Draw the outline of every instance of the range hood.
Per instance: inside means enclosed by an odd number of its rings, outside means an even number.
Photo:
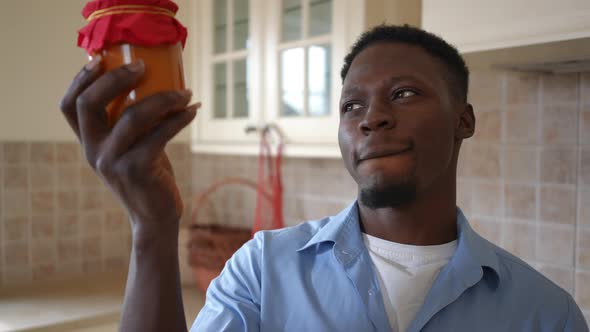
[[[556,42],[523,46],[478,52],[464,53],[463,55],[468,65],[472,69],[496,69],[526,72],[555,73],[555,74],[585,72],[590,72],[590,38],[576,39]]]
[[[536,72],[556,74],[561,74],[585,72],[590,72],[590,60],[586,59],[579,60],[569,60],[549,62],[514,64],[502,64],[494,65],[495,68],[506,70],[526,72]]]

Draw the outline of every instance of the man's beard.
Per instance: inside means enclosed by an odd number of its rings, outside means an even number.
[[[360,189],[359,199],[362,204],[371,209],[386,208],[397,208],[411,203],[415,201],[417,196],[417,187],[414,181],[405,181],[402,183],[390,184],[383,186],[370,186]]]

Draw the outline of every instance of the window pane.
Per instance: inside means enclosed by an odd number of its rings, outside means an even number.
[[[282,29],[282,41],[289,41],[301,39],[302,33],[302,9],[301,0],[283,0],[283,6]]]
[[[244,49],[247,47],[247,43],[249,34],[249,0],[233,0],[233,4],[234,8],[233,14],[234,18],[233,27],[234,34],[233,38],[233,49],[236,50]]]
[[[235,118],[248,117],[249,111],[248,97],[247,74],[247,63],[246,59],[244,59],[235,61],[233,66],[234,74],[234,109],[233,115]]]
[[[218,63],[214,65],[214,118],[225,118],[227,115],[227,107],[226,102],[227,94],[226,71],[226,63]]]
[[[309,36],[315,36],[327,34],[331,33],[332,7],[332,0],[311,0],[310,5],[309,12],[310,18],[309,25]]]
[[[304,97],[304,48],[295,48],[293,49],[288,49],[281,52],[280,60],[281,84],[281,116],[300,116],[304,115],[303,103]]]
[[[308,88],[309,116],[324,116],[330,114],[331,69],[330,65],[331,53],[331,49],[329,45],[315,45],[308,48]]]
[[[226,51],[227,27],[227,4],[226,0],[215,0],[214,3],[214,18],[213,22],[214,44],[214,53],[222,53]]]

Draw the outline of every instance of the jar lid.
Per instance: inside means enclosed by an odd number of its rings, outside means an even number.
[[[187,36],[187,29],[174,17],[179,8],[173,1],[167,0],[94,0],[87,3],[81,14],[87,19],[88,24],[78,31],[78,46],[85,49],[90,54],[97,52],[109,46],[123,43],[127,43],[141,46],[150,47],[181,42],[184,48]]]

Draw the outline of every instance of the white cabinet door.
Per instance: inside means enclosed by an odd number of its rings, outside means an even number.
[[[196,13],[196,49],[191,60],[195,62],[197,69],[197,95],[203,104],[198,116],[198,120],[193,128],[193,142],[204,145],[221,142],[235,142],[242,144],[255,141],[256,137],[246,134],[245,129],[248,125],[257,125],[261,120],[260,105],[262,88],[262,60],[261,53],[262,37],[260,25],[252,21],[260,18],[261,0],[207,0],[198,2]]]
[[[493,1],[485,0],[423,0],[422,24],[424,29],[439,35],[446,40],[458,47],[461,52],[472,52],[573,39],[590,37],[590,0],[497,0]]]
[[[196,47],[194,58],[198,83],[193,84],[203,105],[193,130],[193,151],[202,151],[222,153],[255,153],[258,148],[256,134],[245,134],[246,126],[262,127],[267,124],[275,124],[284,133],[287,144],[285,150],[288,155],[311,156],[338,156],[337,131],[339,117],[340,71],[343,59],[350,45],[364,29],[364,0],[204,0],[199,2],[195,15],[196,27]]]

